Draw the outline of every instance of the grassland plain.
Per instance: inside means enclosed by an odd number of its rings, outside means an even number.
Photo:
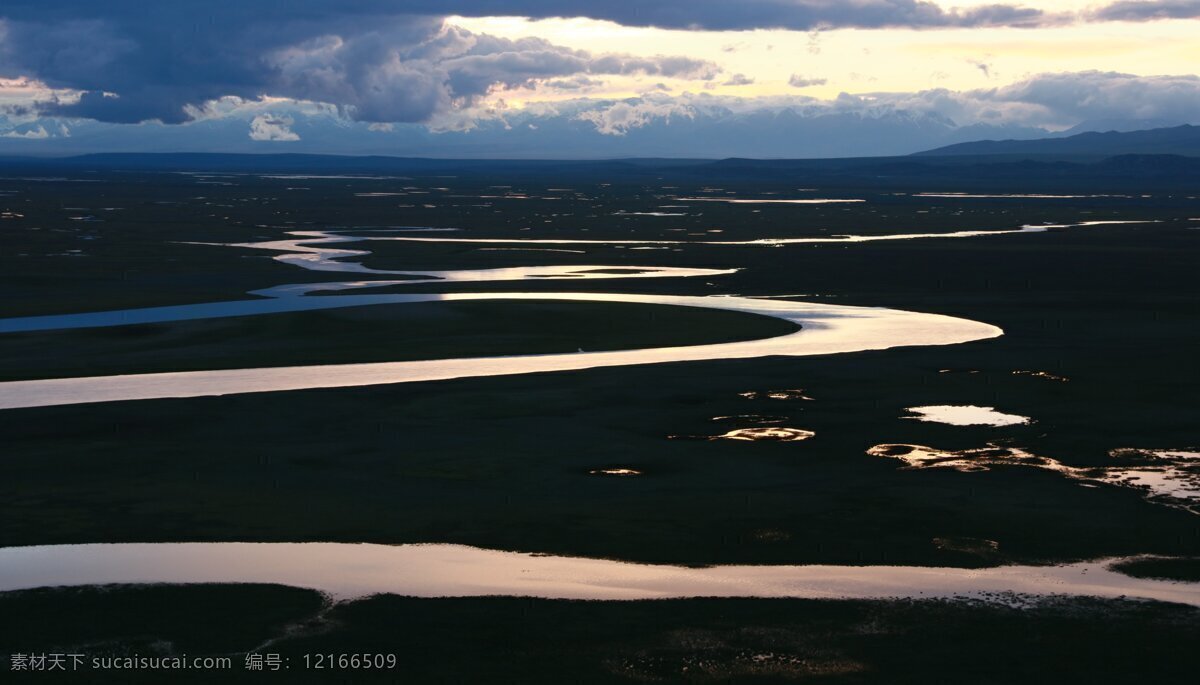
[[[1196,610],[1168,604],[1085,600],[1052,600],[1015,607],[994,604],[929,601],[675,600],[632,602],[549,601],[517,598],[419,599],[384,595],[330,607],[314,592],[268,585],[195,585],[52,589],[0,595],[5,621],[0,624],[0,648],[17,650],[28,644],[55,645],[56,650],[144,657],[177,654],[227,656],[231,666],[221,670],[171,670],[165,677],[176,682],[312,682],[449,683],[794,682],[850,683],[1057,682],[1082,678],[1090,682],[1128,682],[1129,673],[1154,673],[1156,682],[1185,683],[1194,675],[1190,651],[1200,629]],[[78,672],[40,674],[39,682],[164,682],[164,672],[106,672],[83,667]],[[395,654],[397,667],[388,669],[315,669],[318,655],[327,654]],[[247,671],[246,653],[279,655],[280,670]]]
[[[1084,487],[1059,473],[1013,466],[972,473],[911,469],[865,452],[879,443],[911,443],[952,450],[1011,444],[1074,466],[1105,465],[1112,449],[1195,449],[1200,290],[1193,273],[1200,248],[1196,202],[1184,196],[1031,199],[919,197],[870,189],[721,186],[740,197],[859,197],[857,205],[737,205],[678,201],[715,190],[669,182],[607,185],[529,178],[500,189],[472,179],[287,179],[109,174],[86,183],[3,180],[0,205],[21,217],[0,219],[1,314],[15,316],[237,299],[274,284],[345,279],[284,265],[255,250],[178,243],[278,239],[288,230],[413,226],[462,228],[462,237],[721,240],[1014,228],[1029,223],[1105,220],[1161,220],[981,238],[784,246],[537,245],[537,252],[474,244],[369,241],[348,246],[373,251],[363,262],[379,269],[437,269],[573,263],[740,268],[715,278],[402,285],[379,292],[567,290],[773,296],[951,314],[1001,326],[1004,337],[962,345],[812,357],[676,364],[394,386],[0,411],[0,546],[137,541],[233,541],[456,542],[484,547],[675,563],[879,563],[967,566],[1058,561],[1130,554],[1200,555],[1200,518],[1127,487]],[[1115,602],[1065,601],[1021,610],[971,604],[698,600],[607,604],[522,600],[421,600],[381,597],[334,608],[329,630],[301,631],[289,650],[402,649],[415,680],[540,679],[551,681],[569,663],[590,664],[580,682],[643,679],[857,681],[905,672],[929,679],[1062,680],[1061,649],[1099,681],[1152,671],[1168,683],[1186,673],[1180,656],[1200,625],[1195,609]],[[31,334],[0,338],[4,379],[174,369],[548,351],[591,345],[620,347],[770,335],[777,323],[716,312],[649,312],[634,306],[458,303],[173,324],[161,328]],[[212,652],[239,651],[314,613],[314,595],[278,587],[32,591],[3,595],[5,648],[27,628],[39,643],[141,645],[148,635]],[[110,601],[151,618],[164,607],[208,606],[193,621],[156,618],[143,633],[97,619],[86,637],[47,617]],[[934,404],[982,404],[1035,419],[1029,425],[957,427],[901,419],[906,407]],[[816,435],[801,443],[669,438],[724,434],[746,415],[771,416]],[[219,607],[244,607],[245,636],[204,637],[229,621]],[[636,468],[638,478],[601,478],[590,469]],[[481,658],[467,664],[448,635],[454,632]],[[810,399],[771,399],[763,392],[798,388]],[[918,655],[947,667],[935,675],[914,664]],[[562,626],[595,629],[590,642]]]

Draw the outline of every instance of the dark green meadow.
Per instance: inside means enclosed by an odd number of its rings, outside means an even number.
[[[52,589],[0,595],[0,648],[16,651],[43,644],[46,651],[122,657],[217,656],[230,659],[225,669],[103,672],[89,658],[73,672],[14,675],[16,682],[169,682],[570,683],[908,683],[1129,682],[1130,674],[1149,673],[1160,683],[1189,683],[1194,675],[1193,646],[1200,632],[1197,610],[1177,605],[1119,601],[1049,600],[1017,607],[969,602],[700,599],[629,602],[550,601],[521,598],[425,599],[383,595],[331,606],[314,592],[269,585],[187,585]],[[330,667],[341,655],[395,655],[392,668]],[[277,656],[278,669],[246,670],[246,654]]]
[[[282,239],[289,230],[410,226],[463,228],[461,232],[417,236],[695,241],[1012,229],[1028,223],[1116,220],[1157,221],[986,237],[779,246],[713,245],[536,245],[565,252],[484,249],[511,245],[369,241],[336,246],[373,251],[362,262],[377,269],[468,269],[541,264],[739,268],[716,277],[393,286],[369,292],[569,291],[768,296],[949,314],[1000,326],[1004,337],[945,347],[916,347],[828,356],[686,363],[410,384],[0,411],[0,546],[109,542],[243,541],[452,542],[489,548],[666,563],[905,564],[971,567],[1137,555],[1200,556],[1200,517],[1124,486],[1085,487],[1057,472],[1013,465],[977,472],[904,469],[902,462],[866,454],[875,444],[908,443],[955,451],[1004,444],[1078,467],[1110,465],[1112,449],[1200,449],[1200,279],[1200,201],[1183,193],[1064,199],[918,197],[876,187],[799,191],[794,185],[665,179],[471,178],[286,179],[105,172],[80,183],[1,179],[0,209],[24,216],[0,219],[0,316],[24,316],[239,299],[270,285],[369,278],[365,275],[302,271],[252,249],[180,244]],[[1183,606],[1077,599],[1013,608],[975,603],[728,600],[598,603],[496,598],[464,600],[378,597],[329,608],[308,591],[270,586],[62,589],[0,594],[0,651],[80,644],[92,651],[162,649],[241,654],[299,622],[278,649],[293,656],[290,681],[477,682],[1126,682],[1133,677],[1182,683],[1193,670],[1200,611]],[[163,371],[575,351],[705,343],[780,335],[791,326],[749,315],[644,305],[507,301],[398,305],[63,332],[0,334],[0,380]],[[395,651],[405,666],[391,675],[298,672],[299,654],[323,652]],[[960,427],[903,419],[907,406],[973,404],[1033,418],[1028,426]],[[817,435],[797,443],[701,439],[751,424],[743,415],[769,416]],[[823,205],[687,203],[711,185],[748,197],[844,197],[867,202]],[[598,478],[590,469],[637,468],[638,478]],[[800,388],[810,400],[741,395]],[[935,537],[997,544],[936,544]]]

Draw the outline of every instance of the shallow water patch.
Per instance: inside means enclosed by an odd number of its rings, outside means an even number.
[[[643,475],[643,471],[637,469],[625,467],[610,467],[608,468],[602,468],[592,469],[588,471],[589,475],[612,477],[627,477]]]
[[[738,428],[717,435],[669,435],[668,439],[682,440],[681,439],[714,441],[719,440],[752,441],[795,442],[807,440],[815,436],[813,431],[793,427],[773,426],[762,426],[758,427]]]
[[[1068,382],[1071,380],[1068,377],[1045,371],[1025,370],[1013,370],[1012,375],[1033,377],[1051,381],[1062,382]]]
[[[725,439],[729,440],[794,442],[807,440],[815,436],[815,432],[798,428],[774,426],[768,427],[755,427],[734,429],[723,434],[711,437],[712,440]]]
[[[954,451],[942,450],[922,445],[890,443],[875,445],[867,450],[868,455],[898,459],[909,469],[942,468],[965,472],[983,472],[997,466],[1021,466],[1039,468],[1055,472],[1077,481],[1084,487],[1094,487],[1099,484],[1138,490],[1150,502],[1182,509],[1200,515],[1200,452],[1189,450],[1155,450],[1123,449],[1111,450],[1109,457],[1121,463],[1101,466],[1073,467],[1052,458],[1038,455],[1025,449],[990,443],[985,447]]]
[[[1019,415],[1002,413],[991,407],[968,405],[930,405],[926,406],[911,407],[904,410],[916,415],[901,418],[959,426],[973,426],[982,425],[998,427],[1029,424],[1033,419]]]
[[[781,390],[757,391],[749,391],[738,393],[739,396],[751,400],[768,399],[773,400],[800,400],[811,401],[814,399],[806,395],[804,389],[783,389]]]

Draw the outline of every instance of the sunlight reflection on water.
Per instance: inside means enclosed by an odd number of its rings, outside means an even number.
[[[977,598],[1013,602],[1013,595],[1071,595],[1152,599],[1200,606],[1200,585],[1130,577],[1110,570],[1111,559],[1057,566],[1005,566],[977,569],[908,566],[738,565],[695,567],[641,564],[602,559],[509,552],[446,544],[242,543],[124,543],[0,548],[0,592],[50,586],[156,583],[272,583],[320,590],[339,600],[382,593],[422,597],[519,596],[561,599],[618,600],[696,597],[891,598]]]

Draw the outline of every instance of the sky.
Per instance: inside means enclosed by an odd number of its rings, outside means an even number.
[[[916,0],[504,0],[293,0],[289,2],[8,0],[0,5],[0,154],[59,155],[112,151],[311,152],[449,157],[818,157],[903,154],[963,140],[1054,136],[1086,130],[1124,130],[1200,122],[1200,0],[1032,0],[1028,3]]]

